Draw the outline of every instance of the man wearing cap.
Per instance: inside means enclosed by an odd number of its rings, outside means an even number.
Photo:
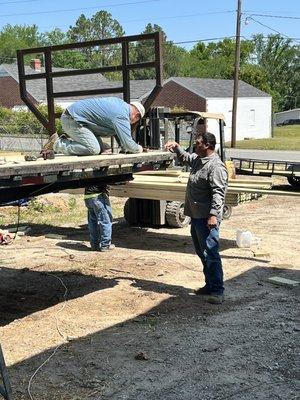
[[[131,126],[137,122],[144,116],[145,112],[143,105],[139,102],[132,102],[129,104],[122,100],[116,97],[91,98],[80,100],[69,106],[61,116],[61,123],[64,131],[69,137],[59,137],[55,133],[49,140],[47,148],[51,148],[51,144],[55,152],[70,155],[95,155],[100,154],[103,150],[103,145],[101,137],[115,136],[118,143],[122,148],[123,151],[130,153],[141,153],[144,149],[133,140],[131,133]]]

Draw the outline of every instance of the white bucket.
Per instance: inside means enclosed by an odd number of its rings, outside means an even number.
[[[249,231],[248,231],[240,229],[236,231],[236,242],[238,247],[243,248],[250,248],[253,243],[253,238],[254,240],[252,233]]]

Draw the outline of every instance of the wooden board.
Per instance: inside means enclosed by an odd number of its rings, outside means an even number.
[[[14,161],[9,161],[0,165],[0,177],[7,177],[16,175],[21,176],[36,174],[41,174],[65,171],[72,171],[78,169],[98,169],[115,165],[119,165],[160,162],[163,161],[170,161],[174,158],[174,154],[167,152],[150,151],[150,152],[135,154],[110,154],[90,156],[62,156],[58,155],[54,160],[47,160],[39,159],[36,161],[26,161],[18,159]]]
[[[173,176],[164,176],[162,172],[154,173],[148,174],[134,174],[134,180],[122,185],[113,185],[111,194],[114,196],[146,199],[176,201],[180,201],[184,202],[185,198],[186,187],[188,176],[187,174],[178,175],[177,173]],[[241,201],[247,201],[254,197],[257,197],[268,194],[294,196],[300,196],[300,193],[293,192],[275,191],[270,190],[272,185],[272,180],[265,180],[261,181],[256,179],[251,180],[247,180],[230,179],[226,199],[226,204],[236,205]]]

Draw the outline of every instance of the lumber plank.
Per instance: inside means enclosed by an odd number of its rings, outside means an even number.
[[[36,161],[11,161],[0,165],[0,177],[5,177],[15,175],[23,176],[38,173],[43,174],[51,172],[66,171],[70,171],[78,169],[88,169],[86,168],[98,169],[114,165],[134,164],[143,163],[165,161],[171,161],[175,156],[169,152],[163,152],[151,151],[151,152],[135,154],[110,154],[90,156],[58,156],[52,160],[47,160],[39,159]]]

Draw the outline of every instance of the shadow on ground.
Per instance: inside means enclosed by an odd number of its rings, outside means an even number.
[[[136,249],[154,251],[168,251],[184,253],[189,253],[193,252],[192,240],[189,231],[186,231],[186,234],[178,234],[179,230],[175,228],[166,228],[151,230],[149,228],[135,227],[131,227],[122,219],[121,219],[113,225],[113,241],[116,246],[131,249]],[[89,241],[89,237],[87,225],[83,225],[79,228],[65,227],[56,227],[45,224],[29,224],[31,229],[27,236],[38,236],[45,235],[61,241],[56,245],[66,248],[85,251],[90,249],[81,242]],[[236,244],[235,240],[223,239],[221,237],[220,244],[221,251],[231,248],[235,248]],[[7,229],[14,226],[7,226]],[[73,241],[77,243],[74,244],[70,243]],[[130,235],[130,240],[127,239]]]
[[[236,399],[251,400],[255,398],[267,400],[274,398],[296,398],[296,387],[293,380],[297,374],[294,331],[284,334],[281,323],[290,324],[296,314],[296,289],[275,286],[265,282],[265,278],[274,274],[296,280],[295,271],[258,266],[226,282],[227,300],[222,306],[210,305],[199,297],[191,295],[191,291],[184,287],[139,279],[129,280],[141,297],[154,293],[166,293],[171,296],[144,314],[112,327],[63,345],[35,378],[32,390],[37,400],[56,399],[77,400],[81,399],[148,400],[189,400],[193,399],[214,400]],[[10,367],[9,372],[17,400],[26,399],[26,386],[31,375],[52,352],[49,350]],[[45,291],[54,296],[61,296],[60,291],[49,277],[45,276]],[[115,285],[115,280],[99,279],[99,288]],[[98,283],[87,278],[86,284],[91,283],[94,291]],[[43,302],[44,297],[37,288],[39,294],[35,300]],[[73,285],[72,279],[66,284]],[[127,279],[122,276],[114,279]]]
[[[58,278],[62,279],[68,289],[67,297],[70,299],[81,297],[91,292],[106,289],[114,286],[118,283],[113,279],[98,278],[92,275],[84,275],[76,271],[74,272],[53,271],[43,272],[34,271],[24,268],[19,270],[2,267],[0,269],[0,326],[6,325],[16,319],[19,319],[38,311],[45,309],[63,301],[65,291]]]

